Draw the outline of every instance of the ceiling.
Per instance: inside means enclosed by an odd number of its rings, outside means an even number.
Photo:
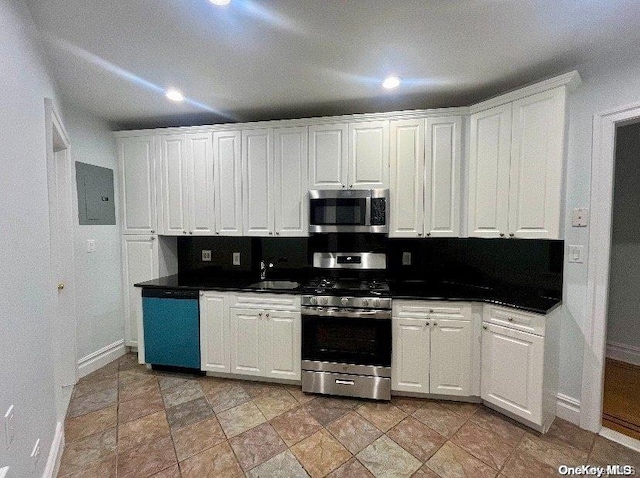
[[[129,128],[196,124],[467,105],[492,95],[574,69],[578,65],[614,54],[623,49],[640,50],[640,1],[634,0],[233,0],[223,8],[202,0],[27,0],[64,101],[81,107],[111,122],[117,128]],[[404,81],[396,90],[383,90],[381,80],[389,74],[399,75]],[[188,99],[180,104],[169,101],[163,95],[168,86],[180,89]]]

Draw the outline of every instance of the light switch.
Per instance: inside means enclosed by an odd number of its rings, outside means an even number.
[[[569,257],[568,262],[573,263],[584,263],[583,252],[584,246],[580,245],[569,245]]]
[[[241,265],[241,257],[240,252],[234,252],[232,258],[233,256],[233,265]]]
[[[411,265],[411,252],[403,252],[402,257],[402,265]]]
[[[572,215],[572,227],[587,227],[588,223],[589,209],[585,208],[574,208]]]
[[[96,251],[96,240],[90,239],[88,239],[87,242],[87,253],[92,253]]]

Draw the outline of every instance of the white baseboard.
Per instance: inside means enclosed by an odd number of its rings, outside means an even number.
[[[122,339],[105,347],[82,358],[78,362],[78,376],[81,378],[97,370],[107,364],[119,358],[124,355],[126,351],[123,338]]]
[[[640,365],[640,347],[620,343],[614,342],[607,342],[606,356],[609,358],[620,361],[636,365]]]
[[[558,393],[557,396],[557,416],[560,418],[568,421],[579,426],[580,424],[580,401],[564,394]]]
[[[64,449],[64,427],[63,422],[57,422],[55,433],[48,456],[47,462],[43,474],[43,478],[55,478],[57,475],[59,470],[60,464]]]
[[[635,439],[614,430],[604,427],[602,427],[599,434],[604,437],[615,442],[620,444],[637,452],[640,452],[640,440]]]

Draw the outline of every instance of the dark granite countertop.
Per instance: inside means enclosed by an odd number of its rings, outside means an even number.
[[[506,285],[489,287],[472,285],[455,282],[437,281],[405,280],[407,281],[391,281],[391,295],[395,299],[471,301],[482,302],[511,307],[540,314],[547,314],[561,304],[561,299],[545,296],[544,292],[527,290]],[[135,284],[136,287],[166,289],[216,290],[220,291],[289,294],[302,294],[301,287],[293,289],[260,289],[252,288],[248,286],[260,280],[254,273],[242,272],[220,272],[213,274],[199,275],[195,274],[185,275],[177,274]],[[290,275],[285,279],[303,282],[307,279],[305,273]],[[283,276],[277,279],[282,280]]]

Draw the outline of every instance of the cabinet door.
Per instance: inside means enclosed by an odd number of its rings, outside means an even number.
[[[230,372],[229,337],[228,323],[225,314],[225,309],[224,296],[208,292],[200,292],[200,335],[201,357],[201,369],[207,371]]]
[[[327,125],[318,125],[309,127],[309,189],[338,189],[345,188],[347,183],[348,133],[348,124],[329,124]]]
[[[472,370],[471,355],[472,345],[471,341],[472,333],[472,321],[441,319],[434,319],[431,334],[431,357],[430,380],[430,393],[437,394],[464,396],[471,396],[471,380]]]
[[[159,276],[158,253],[158,242],[156,236],[144,235],[124,235],[122,244],[123,262],[123,279],[125,319],[125,346],[138,346],[138,328],[141,324],[142,316],[142,306],[140,290],[132,285],[137,283],[155,279]]]
[[[384,188],[389,188],[389,122],[385,120],[356,123],[349,124],[349,173],[348,180],[349,188],[363,189]]]
[[[123,234],[156,234],[157,219],[156,200],[156,185],[155,136],[144,136],[143,137],[123,138],[118,138],[118,146],[122,217],[123,229]]]
[[[565,91],[563,87],[526,97],[513,103],[513,118],[509,207],[509,234],[521,238],[533,238],[556,239],[560,237],[560,214],[562,206],[562,182],[564,158],[565,100]]]
[[[508,214],[511,132],[511,104],[507,104],[471,115],[471,132],[469,182],[469,199],[468,224],[469,236],[490,238],[495,237],[504,237],[508,231]]]
[[[188,229],[187,218],[187,201],[186,160],[185,135],[165,135],[160,137],[161,163],[162,167],[161,182],[161,189],[163,224],[163,235],[181,235],[186,234]]]
[[[430,342],[430,321],[425,319],[397,318],[393,317],[392,322],[392,390],[397,391],[425,393],[429,393]]]
[[[196,133],[186,135],[187,148],[188,152],[187,170],[188,214],[188,230],[189,234],[210,236],[215,234],[214,191],[212,133]]]
[[[426,164],[425,169],[425,207],[424,230],[425,235],[433,237],[458,237],[460,233],[460,182],[461,150],[461,133],[462,121],[461,117],[448,117],[444,118],[426,118],[425,145]]]
[[[273,160],[272,143],[273,131],[268,129],[242,131],[243,197],[243,220],[244,236],[265,236],[272,235],[274,230],[273,211]]]
[[[275,162],[274,173],[275,208],[275,234],[281,236],[290,236],[303,237],[309,235],[308,226],[309,219],[308,206],[308,132],[306,127],[280,128],[274,131],[274,142],[275,146],[274,155]]]
[[[390,125],[391,144],[390,153],[390,208],[390,237],[418,237],[423,235],[424,226],[424,120],[419,119],[415,120],[402,120],[392,121]]]
[[[264,337],[265,368],[266,376],[270,377],[297,380],[301,380],[301,316],[299,312],[276,311],[266,310],[264,317],[265,332]]]
[[[248,309],[230,308],[231,356],[231,372],[239,374],[261,376],[265,376],[264,359],[265,340],[264,335],[263,320],[264,312],[253,309]]]
[[[213,136],[214,148],[214,179],[215,213],[216,235],[242,236],[242,185],[241,162],[241,131],[225,131],[223,132],[215,132]]]
[[[491,324],[483,323],[482,346],[481,398],[532,422],[541,425],[542,415],[543,371],[543,358],[544,346],[542,337]]]

